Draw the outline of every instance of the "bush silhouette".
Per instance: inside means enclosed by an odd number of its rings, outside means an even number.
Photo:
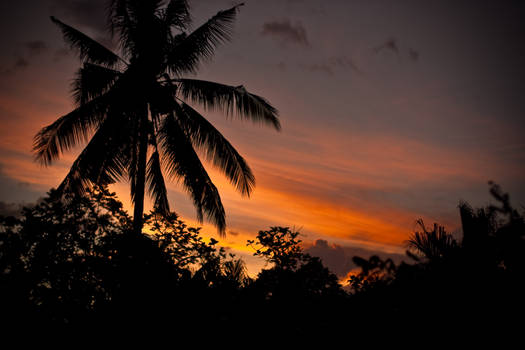
[[[243,262],[231,255],[227,256],[222,248],[217,247],[217,241],[204,242],[199,234],[199,229],[188,227],[173,212],[163,216],[156,212],[145,216],[145,222],[153,233],[139,236],[131,235],[132,220],[122,208],[122,204],[106,188],[92,188],[82,196],[72,195],[65,198],[54,189],[35,207],[25,208],[21,218],[0,217],[0,255],[2,320],[5,324],[31,326],[74,326],[91,325],[119,327],[142,324],[147,320],[150,326],[178,325],[184,328],[202,318],[206,319],[209,327],[220,319],[242,287],[249,282]],[[201,300],[223,302],[223,311],[218,313]],[[181,318],[172,318],[176,312]]]
[[[459,208],[462,225],[463,236],[460,242],[456,241],[444,228],[434,223],[433,229],[427,229],[421,220],[418,221],[422,230],[414,233],[407,242],[407,256],[416,263],[410,264],[404,262],[392,269],[385,269],[385,262],[356,258],[356,262],[362,266],[362,273],[351,281],[360,293],[356,293],[352,307],[365,313],[366,308],[382,315],[392,315],[413,324],[414,315],[424,312],[424,320],[429,325],[445,321],[458,325],[465,322],[490,324],[496,320],[502,324],[506,324],[525,311],[525,303],[522,296],[525,291],[524,285],[525,239],[524,214],[519,212],[510,205],[508,194],[503,193],[498,185],[490,183],[490,192],[499,204],[474,210],[467,202],[461,202]],[[379,277],[375,278],[376,271]]]
[[[354,262],[362,269],[350,279],[351,293],[345,293],[336,276],[323,265],[322,261],[303,252],[299,233],[285,227],[275,227],[259,232],[256,239],[247,241],[257,255],[269,263],[255,278],[249,278],[243,261],[226,252],[216,240],[203,241],[199,228],[188,227],[175,213],[152,212],[143,218],[150,234],[132,235],[132,220],[122,208],[122,204],[105,188],[91,188],[83,196],[71,195],[66,197],[54,190],[34,207],[25,208],[20,218],[0,216],[0,304],[3,326],[27,329],[49,327],[74,329],[124,330],[124,336],[137,327],[195,339],[204,331],[211,338],[235,330],[237,335],[248,337],[255,330],[273,329],[264,333],[265,339],[276,341],[284,336],[287,340],[304,339],[314,334],[321,337],[350,329],[367,334],[371,331],[403,332],[403,326],[410,325],[414,331],[434,334],[444,323],[460,327],[465,324],[507,325],[525,310],[523,298],[524,288],[525,231],[524,216],[510,205],[509,197],[493,184],[490,191],[499,204],[475,210],[463,201],[459,206],[463,230],[462,240],[455,240],[437,223],[430,230],[420,221],[420,230],[409,237],[407,243],[407,261],[396,265],[390,259],[354,257]]]

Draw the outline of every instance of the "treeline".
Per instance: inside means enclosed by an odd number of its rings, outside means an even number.
[[[102,329],[142,327],[159,330],[168,328],[174,334],[184,335],[205,333],[209,335],[258,333],[268,339],[283,336],[290,338],[332,334],[359,329],[418,327],[442,320],[453,322],[505,320],[524,311],[525,233],[524,215],[510,206],[509,197],[493,184],[490,191],[500,205],[475,210],[465,203],[459,205],[463,229],[463,239],[457,240],[437,224],[430,230],[420,221],[421,230],[408,238],[407,261],[399,264],[374,256],[367,258],[355,257],[354,261],[362,270],[350,277],[350,291],[343,289],[336,276],[325,267],[320,259],[304,253],[296,232],[284,227],[274,227],[260,232],[255,239],[248,242],[256,254],[271,264],[254,278],[249,278],[243,261],[219,247],[217,241],[203,242],[198,228],[189,227],[173,213],[167,216],[153,212],[144,217],[149,234],[134,235],[131,220],[114,194],[103,188],[92,189],[86,196],[64,198],[54,189],[36,206],[24,208],[21,217],[0,217],[0,270],[2,327],[43,327],[83,329],[87,326]]]

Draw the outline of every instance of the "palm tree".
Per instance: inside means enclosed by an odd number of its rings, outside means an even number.
[[[426,259],[429,263],[438,262],[453,255],[459,247],[458,243],[452,235],[446,232],[444,227],[434,224],[433,228],[431,231],[427,229],[422,219],[417,219],[416,224],[421,227],[422,231],[413,233],[407,242],[408,249],[406,252],[407,255],[416,261],[421,261],[422,258]]]
[[[134,210],[134,232],[140,233],[143,225],[144,197],[146,186],[157,210],[164,212],[169,211],[164,175],[181,182],[193,200],[200,222],[204,213],[223,235],[225,231],[225,212],[217,189],[212,182],[198,156],[198,150],[222,172],[242,195],[249,196],[255,184],[255,178],[245,160],[214,126],[189,104],[198,103],[206,110],[216,110],[280,129],[277,110],[263,98],[250,93],[242,86],[232,86],[206,81],[183,78],[184,74],[196,72],[200,63],[211,58],[217,45],[230,40],[234,19],[241,4],[218,13],[189,34],[185,33],[191,22],[187,0],[111,0],[108,5],[108,20],[111,34],[118,42],[118,51],[113,51],[76,29],[51,16],[51,19],[61,30],[66,42],[77,51],[83,64],[79,70],[73,86],[76,108],[44,128],[35,136],[33,149],[37,161],[47,167],[64,152],[83,142],[88,142],[59,187],[64,192],[82,193],[93,184],[106,185],[121,180],[129,179]]]

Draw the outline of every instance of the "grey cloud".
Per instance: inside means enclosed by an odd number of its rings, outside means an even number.
[[[419,60],[420,55],[419,52],[413,49],[409,49],[409,56],[411,60],[415,62]]]
[[[360,70],[356,64],[349,58],[345,56],[336,56],[338,57],[333,57],[328,60],[329,64],[336,67],[349,69],[353,70],[357,72],[360,72]]]
[[[334,56],[322,62],[311,64],[306,66],[306,70],[313,72],[319,72],[324,73],[329,75],[333,75],[337,70],[350,70],[358,73],[362,73],[356,64],[349,58],[345,56]]]
[[[20,70],[22,70],[28,67],[29,63],[25,58],[21,57],[17,57],[11,66],[5,67],[0,67],[0,74],[3,75],[8,75]]]
[[[29,62],[25,59],[22,57],[18,57],[14,64],[14,68],[22,68],[20,69],[26,68],[29,64]]]
[[[397,39],[392,37],[392,38],[387,39],[385,42],[380,45],[373,48],[373,51],[377,54],[381,52],[388,51],[392,52],[396,54],[399,54],[399,48],[398,44]]]
[[[41,197],[44,191],[40,190],[35,186],[31,184],[24,182],[19,181],[7,175],[3,169],[3,165],[0,164],[0,200],[4,203],[20,202],[25,203],[31,203],[40,197]],[[5,155],[0,149],[0,154]]]
[[[263,24],[263,28],[262,32],[261,32],[263,36],[270,36],[278,40],[283,44],[293,44],[306,47],[311,45],[308,40],[306,30],[299,21],[294,26],[289,19],[286,19],[282,21],[277,21],[267,22]]]
[[[41,40],[34,40],[23,43],[23,46],[29,56],[33,56],[38,55],[48,50],[49,48],[45,42]],[[27,57],[19,56],[15,56],[14,61],[10,67],[6,67],[0,68],[0,74],[10,74],[23,69],[27,68],[30,64],[30,63]]]
[[[380,251],[375,251],[357,247],[343,246],[335,244],[329,244],[327,240],[318,239],[310,246],[305,249],[305,253],[321,258],[323,264],[327,267],[340,278],[345,277],[349,272],[357,267],[351,259],[355,256],[359,256],[367,259],[374,255],[378,255],[381,259],[391,258],[396,263],[401,262],[405,257],[404,255],[391,253],[387,253]]]
[[[323,63],[316,63],[307,66],[307,69],[312,72],[319,72],[324,73],[329,75],[333,75],[333,71],[331,67],[327,64]]]
[[[13,70],[21,69],[25,69],[28,65],[29,67],[29,63],[25,58],[21,57],[18,57],[13,65]]]
[[[390,52],[399,55],[401,51],[401,48],[399,44],[397,38],[392,37],[388,39],[383,43],[373,48],[372,51],[377,54],[384,52]],[[416,62],[419,60],[420,54],[417,50],[412,48],[408,48],[408,56],[411,61]],[[404,48],[402,52],[405,52]]]
[[[24,45],[27,50],[28,50],[30,55],[37,55],[46,51],[48,48],[47,44],[44,41],[40,40],[33,40],[35,41],[30,41],[25,43]]]

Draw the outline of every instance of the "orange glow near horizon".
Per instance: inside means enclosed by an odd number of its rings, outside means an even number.
[[[356,247],[373,252],[403,253],[405,241],[415,228],[415,221],[422,217],[428,225],[437,222],[453,232],[459,228],[458,201],[465,200],[476,206],[486,205],[490,198],[486,181],[493,180],[512,195],[517,207],[523,203],[525,188],[523,100],[519,95],[523,67],[516,42],[509,43],[500,29],[511,24],[503,21],[492,35],[472,37],[473,27],[464,25],[462,17],[450,18],[454,23],[444,29],[427,7],[398,6],[396,13],[376,10],[383,7],[362,2],[334,2],[326,13],[307,10],[308,5],[276,1],[270,5],[255,1],[241,10],[232,42],[219,47],[213,59],[201,66],[195,78],[246,87],[247,91],[263,97],[279,110],[282,132],[235,117],[203,110],[194,105],[231,143],[248,162],[258,182],[250,198],[242,197],[219,171],[204,163],[221,196],[227,216],[227,235],[222,239],[210,223],[198,224],[191,200],[176,181],[166,180],[171,208],[189,225],[203,227],[201,232],[206,239],[214,237],[224,246],[248,259],[253,272],[265,263],[249,257],[252,253],[245,242],[271,226],[285,226],[298,229],[306,246],[320,239],[344,247]],[[28,18],[6,18],[6,27],[14,34],[3,36],[5,50],[0,53],[0,177],[1,202],[34,201],[61,182],[80,151],[81,146],[65,154],[49,168],[35,163],[31,152],[34,135],[42,128],[73,109],[70,85],[80,64],[75,54],[65,55],[61,32],[49,21],[47,13],[60,9],[60,4],[34,3],[34,11],[27,11],[14,2],[5,2]],[[260,34],[264,23],[292,10],[304,26],[309,45],[303,46],[281,41],[283,33]],[[108,35],[77,11],[63,13],[65,20],[99,39]],[[194,7],[197,24],[209,17],[213,7],[222,8],[220,1]],[[112,186],[130,214],[129,184],[123,182]],[[398,32],[395,50],[372,51]],[[442,18],[449,18],[448,6],[440,5]],[[478,23],[480,33],[491,28],[484,23]],[[39,43],[40,50],[30,49],[33,42]],[[417,51],[416,59],[408,54]],[[147,199],[146,210],[152,207]]]

